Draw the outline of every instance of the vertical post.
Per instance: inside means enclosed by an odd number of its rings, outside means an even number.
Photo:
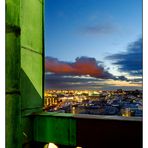
[[[21,112],[20,83],[20,0],[6,0],[6,147],[9,148],[20,148],[21,146],[21,138],[20,140],[21,134]]]
[[[33,140],[33,120],[30,115],[34,113],[42,110],[43,102],[43,48],[44,50],[43,41],[43,16],[44,0],[32,0],[28,1],[24,0],[6,0],[6,148],[21,148],[23,143],[23,147],[30,147]]]

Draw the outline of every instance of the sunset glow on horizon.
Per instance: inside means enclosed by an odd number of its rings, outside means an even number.
[[[142,36],[142,0],[83,0],[79,1],[73,0],[47,0],[45,3],[45,71],[45,89],[86,89],[93,90],[98,88],[104,90],[121,89],[142,89],[142,43],[143,45]]]

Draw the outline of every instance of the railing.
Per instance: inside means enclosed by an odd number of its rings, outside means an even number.
[[[83,148],[123,148],[121,147],[128,148],[141,148],[142,146],[142,118],[138,117],[130,117],[114,116],[92,115],[87,115],[77,114],[79,115],[60,113],[54,113],[42,112],[34,115],[34,141],[37,143],[47,143],[52,142],[56,144],[72,147],[79,146]]]

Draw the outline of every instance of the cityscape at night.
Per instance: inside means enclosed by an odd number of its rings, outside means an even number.
[[[140,0],[94,0],[83,0],[79,1],[71,0],[50,0],[45,2],[45,50],[45,75],[44,110],[50,112],[58,112],[78,114],[108,115],[129,116],[142,116],[142,48],[143,44],[142,37],[142,1]]]
[[[130,91],[124,91],[121,89],[114,91],[102,91],[78,90],[49,90],[45,91],[45,95],[44,106],[45,111],[54,112],[68,113],[79,114],[83,114],[102,115],[116,115],[129,117],[132,116],[137,116],[141,117],[142,115],[142,92],[138,90]]]

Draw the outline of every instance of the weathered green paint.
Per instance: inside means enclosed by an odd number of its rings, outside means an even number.
[[[29,143],[33,141],[33,123],[32,119],[33,121],[32,117],[28,116],[26,116],[21,119],[22,133],[23,134],[22,138],[23,144]]]
[[[6,97],[6,148],[21,148],[21,116],[20,99],[20,95],[16,94],[7,94]]]
[[[20,27],[20,0],[6,0],[6,24],[8,25]]]
[[[24,0],[6,0],[6,95],[6,148],[17,148],[26,147],[25,144],[29,147],[31,147],[31,143],[33,138],[33,118],[29,115],[35,112],[42,110],[43,101],[42,90],[43,85],[42,84],[42,77],[43,69],[42,71],[43,59],[43,0],[32,0],[28,1]]]
[[[20,36],[18,32],[18,31],[20,27],[20,15],[19,11],[20,5],[20,0],[6,0],[6,66],[6,92],[18,91],[19,90],[20,78],[20,41]],[[7,106],[6,107],[7,109]]]
[[[6,148],[20,148],[21,146],[21,112],[20,83],[20,8],[20,0],[7,0],[6,3]]]
[[[6,35],[6,66],[7,64],[6,69],[6,90],[7,92],[18,91],[19,89],[20,83],[19,79],[20,81],[20,36],[16,36],[15,32],[8,32]]]
[[[62,145],[75,146],[76,146],[76,120],[74,119],[72,114],[68,114],[50,113],[41,113],[39,116],[39,114],[35,116],[34,123],[34,140],[38,142],[47,142],[47,143],[51,142]]]

